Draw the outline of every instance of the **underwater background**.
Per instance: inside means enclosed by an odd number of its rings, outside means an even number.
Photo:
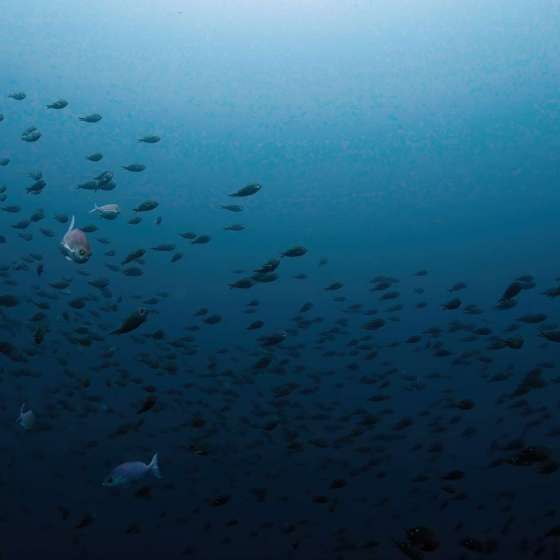
[[[560,558],[558,499],[560,457],[558,212],[560,197],[560,4],[552,1],[417,0],[151,1],[4,0],[0,5],[0,424],[1,471],[0,558],[82,559],[132,558],[255,559],[383,559]],[[156,452],[161,479],[151,461]]]

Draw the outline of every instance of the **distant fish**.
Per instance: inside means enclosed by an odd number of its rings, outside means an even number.
[[[244,187],[233,193],[229,194],[230,197],[244,197],[251,196],[255,194],[260,191],[262,187],[260,184],[255,183],[253,184],[249,184]]]
[[[232,212],[242,212],[244,208],[238,205],[222,205],[221,208]]]
[[[102,120],[102,116],[100,114],[94,113],[90,114],[83,117],[79,117],[79,120],[88,123],[96,123]]]
[[[155,135],[148,135],[138,139],[138,142],[143,143],[153,144],[158,143],[161,139],[159,136]]]
[[[21,135],[21,139],[26,142],[31,143],[35,142],[41,138],[41,133],[36,127],[32,126],[23,131]]]
[[[102,160],[103,158],[103,154],[99,152],[96,152],[86,156],[86,159],[92,162],[98,162]]]
[[[146,321],[147,316],[147,312],[145,308],[141,307],[135,311],[127,317],[121,325],[121,326],[109,333],[117,335],[128,333],[138,328],[142,324]]]
[[[49,109],[54,109],[58,110],[66,108],[68,105],[68,101],[67,101],[63,99],[58,99],[58,100],[52,103],[47,105],[48,110]]]
[[[25,410],[27,404],[23,403],[20,408],[20,413],[16,421],[21,427],[27,431],[31,430],[35,424],[35,415],[31,409]]]
[[[122,168],[131,172],[141,172],[145,170],[146,166],[142,164],[134,163],[124,166],[122,166]]]
[[[150,211],[158,207],[159,206],[158,202],[151,200],[147,200],[138,205],[137,207],[133,209],[136,212],[145,212]]]
[[[113,219],[117,217],[120,212],[120,208],[118,204],[113,203],[99,206],[94,202],[94,207],[89,213],[99,212],[100,216],[107,219]]]

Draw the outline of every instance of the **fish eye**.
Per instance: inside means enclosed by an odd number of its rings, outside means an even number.
[[[141,316],[145,315],[146,311],[145,308],[142,307],[138,309],[138,314]]]
[[[83,257],[84,255],[85,257],[86,251],[84,249],[80,249],[79,251],[79,255]]]

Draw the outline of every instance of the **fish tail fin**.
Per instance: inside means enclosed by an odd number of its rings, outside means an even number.
[[[148,466],[148,468],[155,478],[161,479],[162,477],[159,466],[158,453],[155,453],[152,458]]]
[[[93,213],[99,209],[98,205],[95,202],[94,205],[93,209],[89,211],[90,214]]]

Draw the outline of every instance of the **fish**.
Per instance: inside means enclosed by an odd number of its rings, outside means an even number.
[[[162,478],[159,466],[158,454],[155,453],[150,462],[146,464],[140,461],[128,462],[119,465],[112,470],[110,474],[106,476],[102,483],[103,486],[110,487],[124,486],[139,482],[151,477],[158,479]]]
[[[96,113],[91,113],[93,114],[87,114],[89,115],[79,117],[80,121],[93,124],[98,122],[102,120],[102,116],[100,114]]]
[[[153,210],[159,206],[159,203],[153,200],[148,200],[143,202],[135,208],[133,210],[136,212],[145,212]]]
[[[131,172],[141,172],[145,170],[146,166],[142,164],[134,163],[133,163],[123,166],[122,167],[122,168]]]
[[[519,281],[515,281],[510,284],[506,289],[500,298],[499,302],[503,302],[511,300],[517,296],[521,292],[523,288],[523,284]]]
[[[237,191],[229,194],[230,197],[246,197],[254,195],[262,189],[261,185],[257,183],[253,183],[245,186],[241,188]]]
[[[20,412],[18,417],[16,421],[24,430],[29,431],[33,429],[35,425],[36,419],[34,414],[31,409],[26,409],[26,403],[23,403],[20,408]]]
[[[59,99],[45,106],[49,109],[61,110],[67,107],[69,103],[64,99]]]
[[[128,333],[136,329],[146,321],[148,313],[145,308],[140,307],[126,318],[118,328],[110,332],[110,334],[115,335],[120,335]]]
[[[169,252],[175,250],[175,244],[169,243],[163,243],[156,246],[150,248],[154,251],[165,252]]]
[[[146,253],[147,252],[143,249],[138,249],[129,253],[121,263],[123,266],[130,263],[131,262],[141,259]]]
[[[21,140],[29,143],[33,143],[37,141],[41,138],[42,134],[36,127],[32,126],[23,131],[21,135]]]
[[[61,241],[60,245],[61,249],[67,260],[72,261],[78,264],[83,264],[87,262],[91,256],[92,252],[88,241],[86,235],[82,230],[75,228],[75,217],[72,215],[68,229]]]
[[[106,219],[113,219],[117,217],[120,213],[120,208],[118,204],[112,203],[99,206],[95,202],[93,209],[89,211],[90,215],[92,213],[99,212],[100,216]]]
[[[46,181],[40,179],[36,181],[32,184],[32,185],[26,188],[26,192],[29,194],[37,195],[41,193],[46,186],[47,185]]]
[[[210,242],[211,241],[211,237],[208,235],[199,235],[190,243],[195,244],[206,244]]]
[[[290,257],[290,258],[303,256],[307,253],[307,249],[305,247],[301,246],[295,246],[288,249],[282,253],[283,258],[284,257]]]
[[[137,142],[142,143],[154,144],[160,142],[161,138],[159,136],[155,135],[147,135],[138,139]]]
[[[86,155],[86,159],[92,162],[98,162],[102,160],[103,158],[103,154],[99,152],[95,152],[91,154],[90,153],[87,157]]]

